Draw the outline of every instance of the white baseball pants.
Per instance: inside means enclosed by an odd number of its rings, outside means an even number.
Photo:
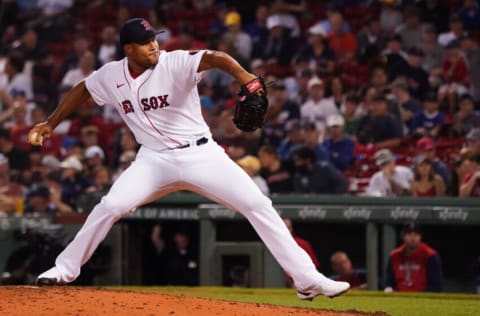
[[[241,213],[247,218],[272,254],[284,270],[293,278],[295,286],[301,290],[317,284],[321,276],[304,250],[297,245],[280,217],[273,207],[270,199],[264,196],[248,175],[234,162],[227,156],[222,148],[210,139],[207,144],[157,152],[142,146],[135,161],[115,182],[110,190],[94,208],[73,240],[56,259],[56,267],[64,282],[71,282],[79,276],[81,267],[91,256],[99,244],[105,237],[115,222],[135,208],[177,190],[189,190],[200,194]]]

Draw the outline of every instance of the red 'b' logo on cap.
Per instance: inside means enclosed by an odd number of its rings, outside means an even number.
[[[149,22],[145,20],[143,20],[142,19],[141,24],[144,26],[145,30],[150,30],[151,28],[151,26]]]

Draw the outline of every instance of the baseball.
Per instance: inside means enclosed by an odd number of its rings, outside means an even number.
[[[39,136],[38,132],[33,132],[35,133],[32,133],[31,137],[31,141],[34,142],[37,140],[37,136],[38,138],[38,140],[41,144],[43,141],[43,136],[38,137]]]

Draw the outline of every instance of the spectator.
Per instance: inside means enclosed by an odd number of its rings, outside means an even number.
[[[266,180],[269,190],[271,194],[276,193],[291,193],[293,190],[293,182],[292,169],[290,165],[286,162],[280,160],[276,150],[274,147],[266,145],[267,146],[262,146],[259,150],[258,155],[261,165],[260,175]]]
[[[329,155],[329,160],[335,167],[341,171],[345,170],[351,166],[355,159],[354,148],[355,150],[355,144],[349,137],[344,134],[344,129],[345,121],[341,115],[338,114],[332,115],[327,118],[328,135],[327,139],[323,143],[323,144]]]
[[[410,6],[405,9],[404,14],[404,23],[396,28],[395,32],[401,36],[404,46],[407,50],[421,43],[421,24],[420,11],[415,6]]]
[[[27,173],[30,167],[30,163],[27,151],[15,146],[12,141],[10,137],[10,131],[5,129],[0,129],[0,152],[7,157],[9,164],[10,170],[14,172],[21,173]]]
[[[352,33],[343,31],[343,18],[339,11],[330,15],[329,18],[332,28],[332,32],[329,36],[328,41],[329,41],[329,45],[335,54],[337,63],[344,64],[352,58],[358,51],[358,44],[355,37]]]
[[[271,11],[271,15],[267,17],[267,21],[266,22],[268,26],[271,23],[278,25],[280,25],[284,28],[288,30],[290,34],[293,38],[297,38],[300,36],[301,32],[297,17],[291,13],[289,7],[285,5],[284,1],[278,0],[272,3],[270,7]]]
[[[354,268],[350,259],[346,253],[342,251],[337,251],[331,256],[330,260],[332,269],[335,274],[330,277],[332,279],[336,281],[344,281],[349,283],[352,289],[366,289],[366,273],[365,269]]]
[[[407,52],[407,64],[397,63],[391,71],[392,78],[403,77],[407,80],[408,87],[412,95],[416,97],[417,99],[421,99],[430,88],[428,73],[421,67],[423,62],[423,58],[425,57],[425,53],[421,49],[417,47],[411,47]]]
[[[77,67],[70,70],[66,73],[62,80],[61,84],[65,87],[72,87],[87,77],[94,71],[95,67],[95,55],[91,51],[87,50],[80,57]]]
[[[252,40],[252,58],[261,58],[263,55],[263,49],[267,39],[269,32],[266,23],[269,12],[269,7],[264,4],[258,4],[258,5],[255,11],[255,20],[252,22],[246,25],[244,29],[247,34],[249,34]]]
[[[403,18],[395,2],[396,1],[381,1],[382,5],[380,15],[380,22],[382,30],[387,34],[392,35],[395,31],[399,25],[401,25]]]
[[[472,162],[472,168],[471,166],[472,171],[466,173],[463,178],[462,183],[460,187],[459,192],[460,197],[480,197],[480,155],[476,153],[476,155],[472,157],[471,164]]]
[[[346,134],[352,136],[356,135],[357,130],[360,119],[364,114],[359,113],[358,97],[352,93],[348,93],[346,97],[341,111],[345,121],[344,130]]]
[[[480,154],[480,128],[478,127],[474,127],[476,128],[472,128],[466,136],[467,142],[467,150],[472,153],[470,154],[473,156],[479,154]]]
[[[81,173],[83,169],[82,163],[80,161],[76,156],[69,156],[61,162],[60,166],[62,169],[62,174],[60,182],[61,184],[62,199],[61,200],[75,210],[77,209],[77,200],[81,194],[85,192],[85,189],[91,185],[89,180],[84,177]]]
[[[470,31],[462,36],[461,43],[462,52],[465,57],[468,67],[470,75],[470,92],[474,101],[476,102],[480,102],[480,71],[476,71],[480,68],[480,49],[473,34]]]
[[[224,39],[233,43],[233,45],[237,51],[244,59],[249,60],[251,56],[252,48],[252,40],[249,34],[242,31],[241,28],[242,23],[240,14],[234,11],[230,11],[225,17],[224,23],[228,30],[224,34]]]
[[[391,36],[388,40],[386,49],[382,53],[382,54],[386,60],[386,69],[388,73],[388,80],[393,81],[398,74],[399,70],[408,66],[407,59],[408,58],[407,54],[403,49],[402,38],[397,34]],[[374,68],[373,67],[372,71],[377,70],[378,66]],[[386,78],[384,81],[386,82]]]
[[[24,30],[19,42],[12,45],[12,49],[20,51],[25,58],[27,71],[25,73],[29,75],[31,74],[31,69],[34,63],[45,63],[43,64],[51,63],[51,56],[49,52],[45,46],[39,40],[37,31],[31,28],[28,28]]]
[[[299,149],[303,147],[307,147],[313,150],[315,154],[316,160],[318,162],[324,161],[328,161],[329,159],[328,153],[325,147],[322,143],[323,134],[317,129],[315,124],[310,122],[305,122],[303,125],[303,131],[304,133],[303,142],[295,145],[291,147],[287,156],[289,160],[292,159],[294,153]]]
[[[450,171],[446,164],[436,156],[435,141],[431,138],[426,136],[419,139],[416,143],[417,155],[422,155],[427,157],[432,162],[432,166],[434,173],[439,175],[447,186],[450,183],[451,179]]]
[[[330,78],[329,83],[329,91],[330,97],[327,99],[330,99],[336,106],[339,111],[340,111],[345,101],[345,90],[343,82],[341,77],[339,76],[334,76]]]
[[[359,54],[363,60],[371,60],[371,58],[377,55],[384,50],[387,44],[387,37],[382,30],[381,27],[379,18],[375,17],[369,16],[365,18],[366,22],[366,27],[359,32],[357,36],[357,40],[359,48]]]
[[[379,149],[384,148],[393,148],[400,145],[403,134],[400,120],[392,114],[388,112],[387,102],[384,96],[377,96],[372,100],[371,107],[371,112],[360,120],[358,127],[357,134],[358,141],[362,144],[369,145]]]
[[[178,285],[191,286],[198,285],[198,255],[193,251],[189,234],[184,231],[176,231],[173,236],[174,247],[166,252],[164,260],[165,260],[167,267],[166,267],[168,279],[167,283],[170,285]]]
[[[136,155],[136,151],[131,150],[127,150],[122,153],[119,158],[119,165],[112,177],[112,182],[114,182],[130,165],[135,159]]]
[[[281,160],[286,160],[291,159],[292,149],[293,148],[298,146],[302,146],[304,142],[304,130],[302,125],[298,119],[292,119],[294,120],[287,121],[285,125],[286,137],[282,141],[278,147],[277,151],[279,156]]]
[[[89,177],[93,178],[96,169],[104,165],[105,158],[105,154],[102,148],[96,145],[92,145],[92,146],[87,147],[84,152],[85,161],[86,169],[86,173]]]
[[[58,212],[58,210],[52,202],[51,199],[50,192],[48,188],[44,186],[40,186],[27,193],[27,196],[25,206],[25,214],[46,215],[52,215]]]
[[[462,20],[464,27],[468,30],[478,30],[480,27],[480,10],[478,1],[474,0],[464,0],[463,4],[458,11],[458,17]]]
[[[380,170],[373,175],[366,189],[366,195],[386,197],[410,195],[411,184],[414,177],[411,169],[404,166],[400,166],[396,165],[393,155],[389,149],[383,149],[375,152],[375,161]]]
[[[311,149],[307,147],[302,147],[293,154],[293,159],[296,171],[294,177],[294,192],[299,193],[334,194],[342,194],[347,193],[348,181],[341,172],[336,169],[330,162],[326,161],[316,162],[315,152]]]
[[[93,184],[87,188],[86,188],[85,192],[88,193],[95,193],[100,195],[101,194],[102,196],[107,193],[112,183],[110,172],[110,171],[107,167],[102,165],[98,165],[93,171]]]
[[[464,31],[464,28],[462,20],[460,19],[458,15],[451,15],[450,18],[449,26],[449,30],[440,34],[439,33],[438,40],[439,44],[445,47],[446,46],[453,40],[460,40],[461,37]]]
[[[0,217],[16,212],[20,216],[23,212],[23,197],[25,188],[15,181],[12,181],[10,171],[8,159],[2,154],[0,154]]]
[[[302,105],[300,110],[302,119],[316,124],[318,130],[323,131],[325,128],[326,118],[331,115],[338,113],[338,110],[333,102],[325,97],[325,86],[324,81],[317,77],[312,77],[308,83],[309,99]]]
[[[171,31],[166,24],[166,18],[162,11],[151,9],[148,12],[149,17],[148,20],[150,23],[156,34],[155,38],[159,44],[160,48],[162,48],[164,43],[169,40],[172,36]]]
[[[268,19],[266,25],[268,29],[268,35],[261,49],[262,53],[261,57],[266,61],[269,72],[283,77],[287,74],[291,59],[293,55],[293,50],[294,44],[290,32],[282,25],[280,20],[276,19]]]
[[[332,33],[332,27],[330,19],[331,15],[338,13],[339,13],[339,9],[337,5],[336,4],[332,2],[328,2],[325,8],[325,19],[319,21],[314,24],[314,25],[318,25],[322,27],[325,31],[328,36]],[[343,29],[346,33],[351,31],[349,23],[347,21],[343,21]]]
[[[79,61],[81,57],[89,48],[90,42],[86,35],[80,33],[75,35],[75,38],[73,44],[73,51],[65,56],[57,77],[60,80],[62,80],[67,72],[72,69],[77,68]]]
[[[430,92],[425,96],[423,106],[423,110],[416,112],[413,117],[412,121],[411,130],[411,134],[417,136],[427,136],[432,138],[436,138],[439,134],[443,126],[445,120],[445,116],[443,112],[439,111],[439,105],[436,94],[434,92]]]
[[[317,24],[313,26],[308,29],[308,43],[306,47],[302,49],[298,56],[306,60],[308,64],[309,69],[318,74],[322,76],[327,76],[333,73],[335,66],[335,56],[333,52],[328,45],[328,41],[326,39],[327,34],[323,27]]]
[[[415,158],[414,171],[414,180],[411,186],[411,191],[413,196],[427,197],[444,196],[445,194],[445,184],[442,178],[434,172],[433,167],[433,161],[426,156],[422,155]]]
[[[386,292],[397,291],[416,291],[441,292],[443,288],[443,280],[441,259],[436,250],[435,250],[422,241],[422,232],[418,224],[414,222],[409,222],[402,228],[402,234],[403,244],[391,252],[386,273]]]
[[[467,93],[470,80],[470,74],[460,50],[460,44],[458,40],[453,40],[446,46],[447,52],[442,64],[442,77],[445,83],[445,84],[440,87],[439,92],[439,97],[440,103],[446,99],[449,105],[448,109],[451,114],[455,111],[457,97],[466,93]]]
[[[270,97],[269,101],[270,106],[277,107],[280,109],[280,120],[285,121],[296,119],[300,119],[300,108],[299,104],[294,101],[289,100],[285,85],[283,81],[277,81],[270,89],[269,97]]]
[[[97,126],[93,125],[88,125],[83,127],[82,126],[80,141],[84,148],[87,148],[91,146],[98,146],[99,142],[99,131]]]
[[[422,67],[429,75],[437,80],[441,75],[441,67],[445,52],[444,47],[439,44],[437,40],[437,35],[436,31],[435,26],[431,24],[428,24],[423,27],[421,41],[419,47],[426,54],[423,60]]]
[[[267,184],[264,178],[262,178],[259,174],[261,166],[260,160],[256,157],[252,155],[247,155],[237,161],[237,164],[249,175],[260,190],[264,195],[269,195],[269,189]]]
[[[421,108],[421,104],[419,100],[410,94],[408,84],[406,80],[402,78],[397,78],[391,85],[391,89],[392,93],[395,98],[395,102],[396,106],[395,112],[399,112],[399,117],[407,129],[408,130],[412,130],[412,121],[414,116]]]
[[[450,191],[452,196],[460,196],[460,189],[462,182],[465,177],[465,175],[471,172],[474,172],[475,166],[470,156],[460,156],[454,163],[452,169],[452,178],[450,184]]]
[[[450,11],[443,1],[437,0],[421,0],[415,4],[420,8],[421,12],[421,20],[424,22],[433,24],[438,31],[439,32],[445,32],[449,26],[445,24],[449,19]]]
[[[34,96],[33,91],[32,79],[29,75],[24,73],[25,59],[23,55],[17,51],[12,51],[7,57],[4,69],[4,74],[6,77],[6,86],[0,86],[0,88],[5,89],[11,96],[16,92],[23,92],[28,100],[32,100]]]
[[[119,45],[116,34],[118,33],[115,27],[111,25],[107,25],[102,29],[101,36],[101,41],[100,45],[96,54],[98,58],[100,65],[103,65],[111,61],[116,60],[119,53]],[[85,51],[80,60],[86,57],[82,57],[89,51]],[[93,56],[92,62],[95,63],[94,57]]]
[[[474,103],[472,98],[469,94],[465,94],[460,96],[458,101],[459,109],[454,115],[453,120],[452,129],[453,135],[462,137],[466,135],[472,128],[480,126],[480,112],[474,110]]]

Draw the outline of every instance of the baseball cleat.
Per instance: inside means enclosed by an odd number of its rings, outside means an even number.
[[[55,267],[52,268],[43,273],[38,276],[36,281],[36,285],[41,286],[52,286],[66,284],[62,280],[60,275]]]
[[[332,298],[339,296],[345,293],[349,290],[350,286],[349,282],[335,281],[329,279],[325,279],[320,283],[310,288],[302,290],[297,290],[297,295],[300,299],[305,300],[311,301],[317,296],[322,295],[327,297]]]

